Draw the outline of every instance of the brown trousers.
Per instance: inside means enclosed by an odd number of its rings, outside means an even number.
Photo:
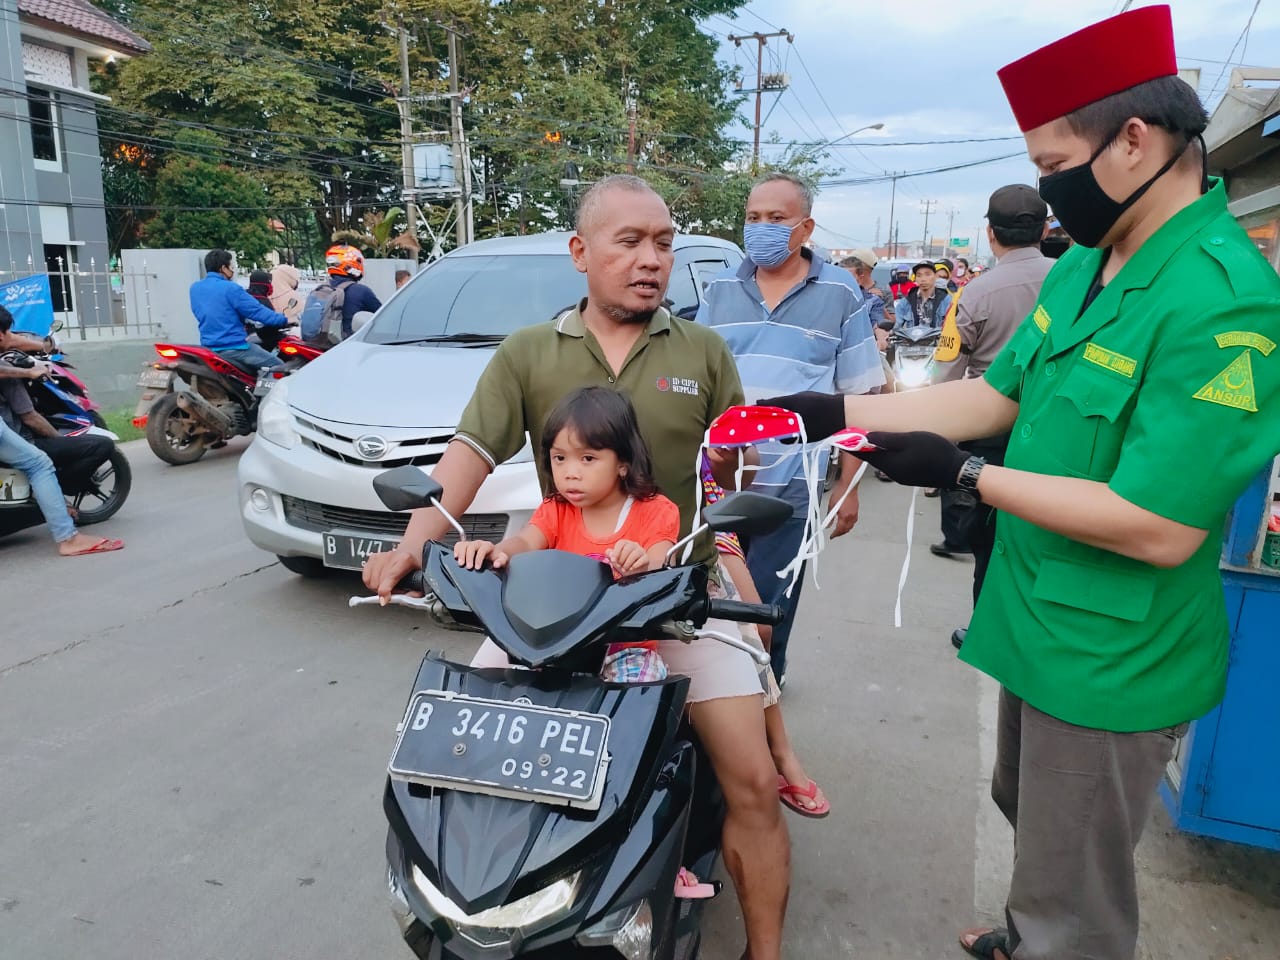
[[[1048,716],[1003,688],[1000,695],[996,758],[991,796],[1015,830],[1015,861],[1006,910],[1013,960],[1133,960],[1138,936],[1138,907],[1133,853],[1148,819],[1154,795],[1175,746],[1187,725],[1152,732],[1117,733],[1076,726]]]

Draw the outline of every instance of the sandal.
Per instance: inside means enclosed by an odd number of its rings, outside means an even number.
[[[719,881],[702,882],[697,879],[696,875],[681,866],[676,877],[674,896],[678,899],[711,899],[719,895],[723,884]]]
[[[789,783],[783,775],[778,774],[778,791],[781,802],[794,811],[809,818],[820,819],[828,816],[831,809],[829,801],[822,795],[817,783],[810,779],[806,788]],[[802,803],[800,798],[817,801],[817,805],[811,808]]]
[[[1010,960],[1012,954],[1009,945],[1009,931],[1004,928],[993,928],[984,930],[971,930],[961,933],[960,945],[967,954],[980,960]],[[964,937],[976,935],[972,945],[966,945]]]
[[[124,542],[121,540],[115,540],[103,537],[90,547],[70,553],[60,553],[61,556],[68,557],[84,556],[85,555],[118,551],[124,547]]]

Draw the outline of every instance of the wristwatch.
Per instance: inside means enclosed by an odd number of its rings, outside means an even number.
[[[978,482],[980,474],[986,462],[983,458],[971,456],[965,461],[960,470],[956,482],[957,489],[963,490],[972,494],[979,502],[981,498],[978,489]]]

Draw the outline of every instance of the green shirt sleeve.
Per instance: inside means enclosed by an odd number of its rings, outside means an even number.
[[[1160,516],[1200,529],[1214,530],[1253,477],[1280,449],[1280,354],[1274,341],[1280,340],[1280,306],[1274,298],[1243,300],[1199,320],[1191,333],[1166,343],[1152,356],[1139,391],[1118,464],[1109,485],[1117,495]]]
[[[521,375],[519,350],[521,339],[517,333],[503,341],[487,365],[459,422],[457,437],[471,446],[495,467],[515,455],[524,444],[527,427],[525,420],[524,387],[525,378]]]

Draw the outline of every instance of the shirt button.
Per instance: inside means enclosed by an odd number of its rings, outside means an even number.
[[[1225,238],[1218,236],[1216,236],[1209,239],[1209,243],[1212,245],[1219,246],[1225,244]]]
[[[1002,556],[1005,552],[1005,545],[1002,540],[998,539],[994,543],[994,548],[996,552]]]
[[[614,383],[615,381],[615,377],[611,376],[608,377],[608,382],[610,383]]]
[[[1024,424],[1020,432],[1020,436],[1024,439],[1028,439],[1032,436],[1033,430],[1032,426],[1029,424]]]
[[[1044,366],[1044,373],[1047,378],[1053,378],[1056,374],[1056,362],[1050,361]]]

